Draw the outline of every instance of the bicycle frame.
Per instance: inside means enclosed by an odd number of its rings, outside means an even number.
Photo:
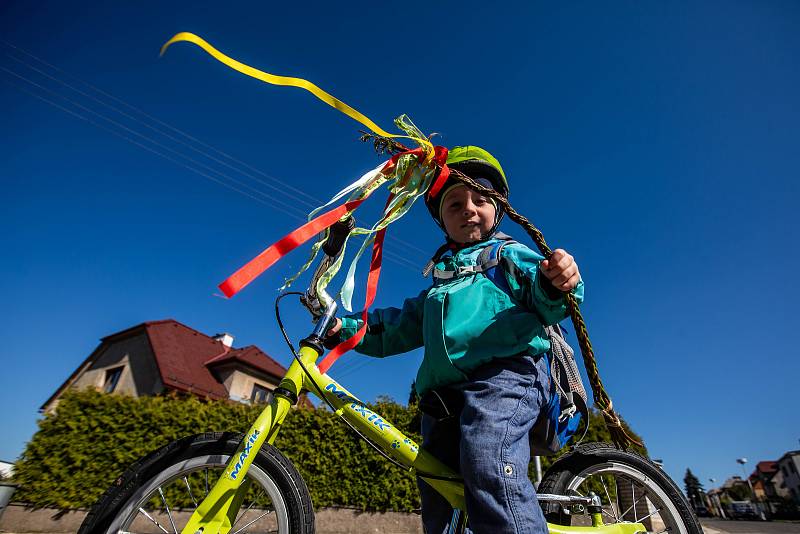
[[[322,352],[306,344],[299,350],[299,361],[293,361],[276,391],[286,390],[296,396],[304,390],[320,395],[334,407],[336,415],[341,416],[400,463],[411,468],[443,478],[452,478],[460,476],[419,446],[383,417],[366,407],[364,403],[326,374],[321,374],[315,365]],[[291,395],[277,393],[265,408],[247,432],[239,448],[226,467],[224,473],[195,511],[181,534],[228,534],[237,514],[248,485],[242,483],[255,456],[264,443],[274,443],[280,428],[292,405]],[[633,523],[603,524],[599,513],[593,513],[593,527],[568,527],[548,524],[549,532],[556,534],[582,533],[609,534],[631,534],[647,530],[641,524]],[[461,482],[422,477],[425,481],[437,490],[457,510],[465,510],[464,486]]]

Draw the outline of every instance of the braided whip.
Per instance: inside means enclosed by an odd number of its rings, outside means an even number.
[[[624,450],[632,444],[643,446],[640,442],[633,438],[626,432],[618,415],[613,409],[613,404],[602,383],[587,328],[574,295],[568,292],[564,296],[575,331],[592,391],[595,404],[602,414],[614,445]],[[541,231],[513,208],[506,199],[496,191],[482,185],[460,171],[450,168],[450,175],[455,177],[469,187],[484,196],[491,198],[500,205],[510,219],[522,227],[534,241],[541,254],[549,259],[553,252],[546,242]],[[397,141],[362,131],[361,141],[372,140],[377,152],[396,152],[408,150]]]

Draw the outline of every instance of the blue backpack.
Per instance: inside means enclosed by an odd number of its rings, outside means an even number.
[[[551,346],[551,350],[544,355],[547,359],[551,386],[551,399],[531,431],[531,452],[535,455],[548,455],[559,451],[577,431],[582,420],[585,421],[583,433],[578,441],[582,440],[588,430],[589,416],[586,391],[574,358],[574,351],[565,340],[565,330],[559,324],[545,327]],[[501,290],[514,299],[500,261],[502,249],[507,245],[515,242],[508,236],[499,232],[495,236],[502,240],[486,246],[479,254],[476,265],[465,273],[481,273],[494,283]],[[445,279],[460,275],[454,272],[437,270],[434,271],[434,279]],[[431,267],[439,258],[435,257],[427,266]]]

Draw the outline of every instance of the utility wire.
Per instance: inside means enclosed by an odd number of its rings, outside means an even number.
[[[110,133],[178,165],[203,176],[217,183],[251,198],[256,201],[268,206],[271,205],[262,199],[255,197],[244,191],[238,189],[182,162],[173,158],[154,149],[138,142],[131,138],[88,118],[83,116],[52,101],[18,84],[5,80],[10,85],[76,117],[92,125]],[[0,69],[18,77],[16,74],[1,66]]]
[[[19,74],[4,67],[0,67],[5,72],[49,94],[57,97],[84,111],[109,123],[131,134],[187,161],[206,171],[188,165],[136,141],[128,136],[120,134],[114,130],[73,112],[71,114],[84,120],[95,126],[100,128],[183,167],[237,192],[290,216],[297,220],[306,220],[306,214],[300,209],[274,197],[231,176],[215,169],[179,152],[148,136],[140,133],[57,92],[43,86]],[[388,259],[418,273],[418,266],[402,256],[391,251],[385,250]],[[269,203],[208,174],[209,172],[215,174],[268,199]],[[25,91],[58,108],[67,111],[64,107],[57,104],[30,91]]]
[[[6,41],[0,40],[4,44],[28,56],[42,64],[80,83],[98,93],[108,98],[113,100],[156,123],[183,136],[188,139],[234,162],[243,166],[256,173],[268,179],[279,183],[284,187],[293,191],[300,195],[307,197],[317,205],[321,201],[307,193],[284,182],[208,144],[173,126],[153,116],[117,97],[95,86],[76,76],[71,74],[56,66],[51,64],[27,51]],[[98,101],[108,106],[108,104]]]
[[[168,152],[193,164],[205,170],[227,179],[236,184],[264,197],[272,202],[276,202],[285,208],[281,211],[288,214],[290,210],[297,210],[294,216],[298,217],[297,213],[304,213],[300,209],[288,204],[281,200],[277,200],[263,192],[241,181],[222,172],[212,168],[163,144],[152,138],[138,132],[113,119],[111,119],[73,100],[39,84],[19,74],[4,67],[0,67],[6,72],[29,84],[34,86],[45,92],[62,99],[68,102],[72,105],[119,128],[140,139],[162,148]]]
[[[280,184],[284,189],[278,191],[308,205],[310,204],[308,200],[302,200],[293,195],[286,193],[286,188],[306,197],[315,203],[312,207],[323,204],[322,201],[274,177],[269,175],[234,157],[205,143],[183,131],[170,125],[124,101],[53,65],[25,50],[6,41],[0,41],[7,46],[27,56],[52,69],[57,71],[82,84],[96,92],[119,103],[128,108],[204,147],[256,173]],[[83,95],[88,97],[126,117],[139,123],[213,160],[253,179],[273,189],[278,189],[268,182],[225,163],[214,157],[149,125],[114,107],[58,79],[46,74],[27,63],[19,59],[7,54],[11,58],[29,67]],[[396,237],[391,237],[391,239],[409,248],[417,251],[427,257],[428,252],[406,241]]]
[[[285,196],[285,192],[278,187],[267,181],[261,180],[257,177],[243,172],[235,167],[205,152],[182,140],[160,130],[138,119],[118,108],[104,102],[90,94],[80,90],[69,84],[33,66],[26,62],[8,54],[6,56],[47,78],[52,80],[90,99],[151,130],[179,144],[184,146],[217,163],[251,178]],[[301,199],[298,197],[291,197],[313,209],[317,206],[310,201]]]

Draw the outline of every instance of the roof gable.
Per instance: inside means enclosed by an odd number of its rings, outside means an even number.
[[[285,374],[286,369],[270,357],[256,346],[252,345],[238,349],[231,349],[226,352],[213,357],[205,362],[206,367],[212,368],[224,363],[234,363],[243,364],[261,372],[280,378]]]

